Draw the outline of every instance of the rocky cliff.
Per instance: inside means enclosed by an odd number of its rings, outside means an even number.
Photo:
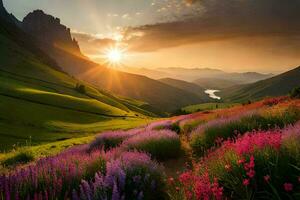
[[[0,0],[0,17],[3,21],[3,19],[10,22],[13,22],[15,25],[20,26],[21,23],[17,18],[16,19],[14,15],[8,13],[4,6],[3,2],[4,1]]]
[[[58,49],[78,56],[82,56],[79,46],[76,40],[71,37],[70,29],[60,23],[60,19],[54,17],[50,15],[46,14],[41,10],[35,10],[27,15],[23,20],[22,25],[22,29],[26,32],[35,37],[38,41],[43,49],[52,48]]]
[[[4,10],[3,2],[4,1],[0,0],[0,12],[2,12],[3,8]]]

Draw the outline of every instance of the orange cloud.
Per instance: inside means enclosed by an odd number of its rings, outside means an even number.
[[[106,48],[110,46],[114,46],[116,43],[116,41],[112,39],[108,38],[100,38],[99,36],[86,33],[78,32],[73,32],[72,35],[78,42],[81,48],[87,55],[93,55],[98,54]]]
[[[245,0],[241,1],[233,0],[202,0],[195,4],[191,5],[201,7],[202,12],[194,12],[187,16],[183,16],[176,21],[155,24],[129,28],[126,33],[129,45],[133,51],[154,51],[160,49],[173,47],[200,42],[215,40],[221,40],[242,37],[262,37],[279,36],[285,38],[300,34],[300,0],[287,1],[285,0]],[[195,3],[195,0],[186,0],[190,3]],[[142,33],[137,36],[136,33]]]

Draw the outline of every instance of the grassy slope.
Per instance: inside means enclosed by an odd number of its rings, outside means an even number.
[[[192,93],[163,83],[143,76],[137,75],[121,72],[111,69],[102,69],[98,68],[92,76],[87,73],[83,73],[83,75],[79,75],[80,78],[90,82],[95,85],[123,96],[132,98],[147,102],[151,106],[155,108],[151,111],[159,113],[165,111],[170,112],[175,110],[183,106],[203,102],[199,96]]]
[[[152,112],[160,114],[164,112],[171,112],[184,106],[203,102],[201,98],[193,93],[178,88],[144,76],[118,71],[92,62],[83,58],[75,56],[67,52],[64,52],[59,49],[52,49],[47,51],[63,68],[67,72],[80,79],[118,95],[140,100],[148,103],[149,107],[142,106],[142,108],[146,108]]]
[[[213,110],[217,109],[221,109],[233,107],[234,106],[239,104],[233,103],[203,103],[205,104],[201,104],[193,105],[182,108],[182,110],[188,113],[192,113],[202,111]]]
[[[286,95],[294,88],[300,86],[300,67],[299,67],[279,75],[268,79],[256,82],[256,83],[238,86],[226,89],[227,90],[221,91],[220,95],[223,99],[227,101],[231,101],[240,102],[250,100],[257,100],[267,96],[279,96]]]
[[[197,80],[196,80],[192,83],[194,83],[204,88],[209,89],[222,89],[234,86],[240,83],[236,81],[231,81],[223,79],[211,78],[202,78]]]
[[[7,150],[11,148],[13,144],[23,144],[31,138],[33,144],[38,144],[52,142],[77,137],[82,137],[92,133],[110,129],[129,128],[134,127],[147,122],[150,119],[142,114],[152,114],[144,111],[129,101],[124,104],[123,100],[96,89],[92,86],[81,82],[73,78],[62,72],[58,71],[56,67],[50,67],[38,56],[32,51],[26,41],[26,35],[21,35],[17,28],[0,20],[1,24],[0,33],[0,109],[1,113],[0,120],[0,150]],[[85,84],[86,92],[85,94],[80,93],[74,89],[77,83]],[[20,40],[20,37],[24,37],[24,41]],[[15,41],[14,37],[19,37]]]
[[[180,89],[193,93],[199,96],[203,101],[208,102],[210,100],[211,100],[208,96],[208,95],[204,93],[205,89],[205,88],[199,86],[193,83],[188,82],[180,80],[169,78],[163,78],[165,79],[160,79],[158,80],[164,83]]]

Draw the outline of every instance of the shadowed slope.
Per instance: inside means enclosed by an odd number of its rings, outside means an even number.
[[[0,114],[0,151],[12,148],[13,144],[24,145],[26,141],[31,140],[32,144],[38,144],[78,137],[108,129],[123,128],[129,128],[146,122],[149,118],[144,115],[150,115],[152,114],[138,107],[134,101],[121,99],[115,96],[102,91],[87,83],[74,79],[65,73],[60,71],[55,61],[50,58],[42,51],[33,45],[33,39],[22,31],[12,22],[0,17]]]
[[[221,92],[220,96],[228,101],[240,101],[253,100],[260,99],[267,96],[277,96],[286,95],[294,88],[300,86],[300,66],[294,69],[274,77],[265,80],[259,81],[255,83],[244,85],[229,88]]]
[[[59,20],[40,11],[34,11],[24,18],[22,25],[23,29],[29,34],[37,38],[37,44],[54,59],[56,60],[63,70],[79,78],[116,94],[144,101],[150,104],[151,110],[160,113],[167,111],[172,111],[187,105],[203,102],[201,98],[194,94],[143,76],[122,72],[112,69],[107,68],[98,64],[92,62],[80,54],[74,43],[74,39],[68,36],[66,40],[65,35],[69,35],[69,29],[60,24]],[[49,36],[50,40],[46,41],[40,40],[45,34]],[[44,21],[51,24],[49,26],[39,25],[41,21]],[[64,46],[68,46],[73,40],[73,47],[65,49]],[[65,30],[65,32],[59,34],[60,30]],[[57,29],[59,32],[53,32],[53,29]],[[62,38],[65,38],[65,43],[63,42]],[[49,27],[52,27],[49,31]]]

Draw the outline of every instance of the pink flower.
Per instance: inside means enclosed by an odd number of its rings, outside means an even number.
[[[268,175],[264,176],[265,183],[266,181],[268,183],[270,179],[270,177],[271,176]]]
[[[251,155],[249,164],[249,168],[254,168],[255,166],[254,160],[254,156],[252,155]]]
[[[255,171],[251,169],[249,170],[251,171],[247,172],[247,174],[249,178],[253,178],[255,174]]]
[[[283,185],[286,192],[289,192],[293,190],[293,184],[289,183],[284,183],[284,185]]]
[[[244,179],[243,181],[243,185],[246,186],[248,186],[250,183],[249,179]]]
[[[244,163],[246,161],[243,159],[239,159],[237,163],[240,165]]]

